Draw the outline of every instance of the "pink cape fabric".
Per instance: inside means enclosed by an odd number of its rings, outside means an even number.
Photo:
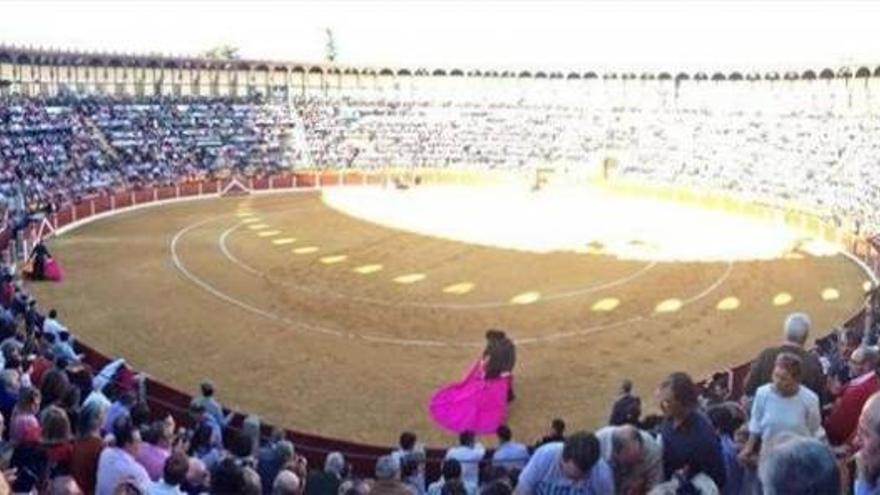
[[[45,279],[51,281],[58,282],[62,281],[63,277],[63,273],[62,269],[60,265],[55,258],[47,258],[44,263],[44,275]]]
[[[505,422],[507,413],[507,396],[510,385],[510,376],[503,376],[497,379],[485,380],[482,361],[477,360],[462,381],[444,386],[436,391],[430,400],[429,411],[434,422],[441,428],[455,432],[472,431],[476,433],[495,433],[496,429]]]

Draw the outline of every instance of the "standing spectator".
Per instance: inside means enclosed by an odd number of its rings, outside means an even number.
[[[529,458],[529,452],[527,447],[523,444],[512,440],[512,430],[506,425],[502,425],[497,429],[496,433],[499,443],[494,452],[492,458],[492,462],[493,466],[501,466],[508,470],[524,468]]]
[[[745,471],[738,458],[739,449],[733,437],[743,423],[733,412],[733,408],[738,406],[732,403],[727,403],[714,406],[708,409],[707,414],[715,429],[720,439],[726,470],[726,482],[721,493],[725,495],[739,495],[743,491]]]
[[[152,481],[158,481],[162,476],[167,461],[171,454],[172,445],[175,425],[173,418],[169,415],[163,420],[157,420],[150,424],[147,428],[143,430],[142,444],[135,458],[146,470]]]
[[[22,390],[12,413],[12,419],[10,422],[10,439],[14,442],[19,442],[27,431],[37,431],[37,437],[41,436],[41,430],[39,422],[36,415],[40,411],[41,397],[39,390],[32,388]]]
[[[536,443],[532,448],[533,451],[545,444],[555,442],[563,442],[565,439],[565,435],[566,423],[560,418],[556,418],[552,420],[549,433]]]
[[[719,489],[723,488],[725,481],[725,467],[720,442],[709,420],[697,410],[698,400],[697,387],[686,373],[676,372],[668,376],[660,385],[658,396],[664,419],[660,426],[660,432],[663,448],[664,479],[669,479],[676,475],[685,484],[699,473],[703,473],[711,478]]]
[[[306,484],[306,495],[320,495],[332,493],[336,493],[342,480],[345,476],[346,464],[345,459],[341,453],[337,452],[331,452],[326,457],[323,471],[314,471],[309,474]]]
[[[660,444],[649,433],[642,431],[631,425],[609,426],[596,431],[596,436],[599,441],[601,457],[612,468],[616,493],[624,495],[636,493],[645,493],[663,481],[663,450]]]
[[[469,484],[473,486],[479,486],[479,477],[480,463],[484,458],[486,451],[484,446],[479,442],[477,442],[474,432],[470,431],[464,431],[459,436],[459,445],[448,449],[444,459],[456,459],[461,463],[462,469],[462,479],[465,484]]]
[[[461,478],[462,474],[462,467],[460,462],[454,459],[447,459],[443,461],[441,468],[441,478],[429,486],[427,491],[427,495],[440,495],[447,484],[451,485],[457,483],[463,483]],[[478,487],[475,486],[464,485],[468,495],[474,495]]]
[[[424,447],[418,444],[416,434],[411,432],[403,432],[399,438],[399,448],[391,453],[401,465],[402,477],[402,481],[412,485],[418,487],[421,494],[425,489],[425,454]],[[404,473],[413,463],[415,463],[415,471],[411,473]]]
[[[624,380],[621,385],[620,394],[613,406],[608,425],[615,426],[626,424],[637,425],[641,414],[641,399],[632,393],[632,382],[629,380]]]
[[[601,459],[599,442],[595,435],[589,432],[579,432],[572,435],[563,443],[556,442],[547,444],[536,451],[519,477],[515,493],[519,495],[566,493],[575,493],[585,495],[601,495],[614,493],[614,475],[605,461]]]
[[[100,454],[96,478],[96,495],[113,495],[116,487],[123,480],[131,479],[137,487],[146,492],[151,485],[151,481],[146,471],[135,459],[141,443],[140,434],[133,426],[129,417],[121,416],[113,424],[112,432],[114,437],[114,444],[105,448]]]
[[[804,345],[807,340],[811,324],[809,317],[803,313],[793,313],[785,319],[784,330],[785,342],[781,345],[766,349],[753,361],[744,386],[744,395],[753,398],[759,387],[771,381],[777,355],[783,352],[789,352],[794,354],[802,360],[802,384],[821,397],[825,389],[825,377],[822,371],[822,366],[817,356],[804,349]]]
[[[57,338],[61,332],[69,332],[67,328],[58,319],[58,314],[57,310],[53,308],[48,313],[48,317],[44,319],[42,327],[43,334],[52,335]]]
[[[391,495],[412,495],[412,493],[406,485],[400,481],[400,466],[396,459],[391,455],[387,455],[379,458],[376,463],[375,472],[376,483],[374,483],[371,493]]]
[[[201,395],[193,399],[190,406],[194,408],[201,405],[205,411],[212,416],[221,428],[227,424],[227,418],[224,416],[222,407],[214,397],[215,390],[213,384],[208,381],[204,381],[200,387]]]
[[[801,370],[801,361],[795,354],[784,352],[777,356],[772,383],[759,387],[754,400],[748,427],[750,437],[740,454],[740,459],[747,465],[755,466],[760,445],[766,446],[777,436],[784,433],[800,436],[824,439],[825,434],[821,424],[821,418],[818,398],[815,393],[800,384]]]
[[[71,463],[71,473],[81,488],[87,493],[93,493],[95,489],[97,468],[100,455],[104,447],[104,443],[100,433],[101,426],[104,422],[104,406],[98,402],[94,402],[84,405],[80,417],[79,438],[74,442],[73,453],[73,459]]]
[[[874,347],[859,347],[851,355],[849,365],[853,378],[845,385],[833,405],[823,424],[829,441],[833,445],[841,445],[849,442],[856,429],[858,418],[863,406],[870,396],[880,389],[880,379],[877,374],[877,367],[880,362],[880,352]]]
[[[257,470],[263,484],[263,491],[267,493],[272,490],[272,484],[282,469],[282,467],[294,458],[295,450],[291,442],[284,439],[284,431],[275,429],[269,441],[259,449],[257,456]]]
[[[776,440],[762,455],[759,472],[763,494],[768,495],[795,494],[802,495],[837,495],[841,493],[840,474],[836,460],[831,450],[826,444],[815,439],[788,435],[784,435]]]

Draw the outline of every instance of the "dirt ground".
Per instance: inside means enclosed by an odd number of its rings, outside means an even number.
[[[605,420],[621,379],[631,378],[648,409],[654,409],[653,389],[665,374],[682,369],[698,377],[751,359],[762,347],[780,340],[782,320],[790,311],[808,310],[817,329],[827,329],[845,320],[860,307],[864,274],[844,256],[733,263],[667,263],[623,262],[606,256],[567,253],[535,254],[469,245],[395,231],[347,217],[324,206],[315,192],[188,202],[135,211],[93,223],[51,241],[50,248],[66,267],[67,279],[59,285],[41,284],[33,288],[44,306],[54,306],[77,337],[109,355],[125,357],[137,368],[181,389],[195,391],[199,382],[210,376],[224,405],[255,413],[276,424],[324,435],[390,445],[404,429],[414,430],[429,444],[447,444],[452,436],[434,428],[426,414],[426,402],[435,387],[458,378],[481,350],[483,332],[490,327],[502,327],[520,341],[516,376],[517,401],[511,406],[509,422],[516,436],[529,441],[541,435],[553,417],[564,417],[572,428],[594,428]],[[654,307],[672,297],[685,302],[677,312],[657,313]],[[591,309],[597,300],[619,299],[619,305],[605,313]],[[514,296],[538,292],[541,298],[529,304],[510,304]],[[739,299],[739,308],[720,312],[718,302],[731,296]],[[779,292],[789,292],[792,302],[777,306],[772,301]],[[827,302],[819,295],[827,288],[837,289],[839,298]]]

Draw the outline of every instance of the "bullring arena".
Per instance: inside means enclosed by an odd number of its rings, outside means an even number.
[[[857,262],[806,230],[785,224],[779,215],[744,214],[701,207],[698,201],[578,185],[531,192],[526,180],[473,184],[427,181],[407,189],[390,188],[389,176],[349,174],[349,178],[298,174],[300,189],[226,196],[150,204],[153,199],[189,194],[181,189],[118,196],[109,217],[88,222],[52,239],[50,247],[70,266],[65,284],[34,287],[39,298],[54,301],[83,339],[106,354],[121,356],[159,381],[187,391],[211,376],[234,409],[257,412],[273,423],[321,435],[377,444],[389,443],[402,428],[419,432],[432,444],[448,442],[449,436],[432,425],[424,410],[432,389],[458,375],[480,353],[485,328],[505,328],[521,347],[515,385],[520,398],[510,408],[509,422],[526,439],[543,434],[550,410],[579,428],[603,422],[620,381],[629,377],[648,399],[660,376],[682,367],[695,376],[708,376],[725,363],[732,367],[749,360],[759,348],[778,341],[782,319],[793,310],[809,311],[819,329],[841,325],[861,308],[868,275]],[[105,201],[81,209],[81,217],[110,208]],[[124,210],[140,201],[150,207]]]

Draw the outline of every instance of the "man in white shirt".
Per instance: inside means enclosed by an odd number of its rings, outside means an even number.
[[[462,469],[462,481],[466,484],[473,486],[479,486],[479,464],[484,458],[486,451],[484,446],[476,440],[474,432],[470,431],[465,431],[459,434],[459,441],[460,445],[447,450],[445,459],[454,459],[460,462]]]
[[[501,466],[508,470],[515,469],[523,469],[530,458],[528,449],[524,444],[513,441],[511,429],[506,425],[502,425],[495,431],[499,441],[499,445],[495,450],[492,457],[492,464],[495,466]]]
[[[146,493],[152,484],[148,474],[143,466],[136,461],[135,457],[140,447],[141,441],[139,432],[132,424],[129,416],[120,416],[113,424],[114,445],[103,449],[99,458],[96,482],[96,495],[112,495],[120,482],[127,481],[133,483]]]
[[[57,316],[57,310],[51,308],[46,319],[44,320],[42,328],[43,333],[50,334],[57,338],[59,333],[63,331],[68,333],[68,329],[58,321]]]

